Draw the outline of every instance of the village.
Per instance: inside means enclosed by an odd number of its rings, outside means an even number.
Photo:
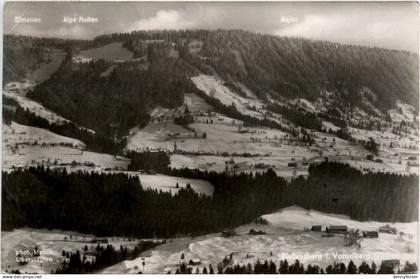
[[[292,263],[299,255],[325,255],[321,257],[303,257],[297,258],[304,263],[317,264],[325,268],[333,259],[326,256],[333,251],[339,256],[354,255],[352,259],[357,265],[364,261],[374,261],[379,265],[385,265],[397,271],[408,261],[412,261],[415,257],[417,249],[415,244],[418,240],[415,236],[416,224],[392,224],[373,222],[362,222],[354,221],[343,216],[321,213],[313,210],[309,211],[296,207],[290,207],[275,213],[259,217],[250,224],[226,230],[218,233],[196,237],[183,237],[164,239],[140,239],[124,237],[99,237],[72,232],[22,229],[4,233],[4,239],[9,241],[2,254],[7,269],[19,268],[22,272],[43,272],[60,267],[63,261],[69,261],[70,255],[78,250],[86,261],[93,261],[101,247],[111,245],[116,248],[125,247],[130,250],[140,243],[156,243],[156,247],[139,255],[137,258],[119,263],[103,270],[102,273],[150,273],[174,271],[181,265],[185,264],[190,267],[202,269],[210,264],[215,267],[227,257],[227,265],[254,263],[258,259],[280,261],[287,255]],[[5,252],[12,253],[16,249],[38,252],[20,255],[26,259],[24,264],[17,263],[12,255],[5,257]],[[36,261],[37,256],[47,254],[53,261],[47,263]],[[27,237],[28,232],[38,245],[36,247]]]

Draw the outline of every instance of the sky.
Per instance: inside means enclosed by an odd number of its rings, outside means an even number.
[[[419,8],[417,2],[7,2],[4,8],[4,20],[3,25],[5,34],[17,34],[41,37],[56,37],[78,39],[91,39],[98,35],[119,32],[128,32],[136,30],[178,29],[240,29],[279,36],[290,36],[344,43],[413,51],[418,52],[419,32]],[[87,23],[78,22],[70,24],[62,21],[66,17],[86,17],[97,18],[97,22]],[[41,22],[16,22],[16,17],[27,18],[39,18]]]

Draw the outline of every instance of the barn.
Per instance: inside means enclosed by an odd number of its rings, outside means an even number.
[[[379,232],[382,233],[396,234],[397,233],[397,229],[393,227],[392,227],[387,224],[387,225],[380,227],[379,228]]]
[[[343,225],[339,225],[334,226],[330,226],[326,228],[326,231],[329,233],[343,233],[343,234],[347,233],[347,226]]]
[[[194,258],[196,259],[192,259],[189,261],[189,265],[200,265],[201,264],[201,260],[199,259]]]

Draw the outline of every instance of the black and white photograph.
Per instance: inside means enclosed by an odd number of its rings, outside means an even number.
[[[13,279],[16,274],[77,275],[178,274],[276,274],[286,277],[292,274],[356,274],[386,274],[391,278],[417,278],[419,258],[419,3],[415,1],[389,2],[288,2],[215,2],[7,1],[3,5],[2,87],[1,274]]]

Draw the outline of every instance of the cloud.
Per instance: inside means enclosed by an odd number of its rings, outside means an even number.
[[[170,10],[159,10],[154,16],[144,19],[135,22],[131,28],[133,30],[145,30],[168,29],[188,29],[196,27],[197,23],[196,21],[192,20],[191,21],[184,11]]]
[[[176,30],[200,28],[206,28],[210,29],[221,28],[229,28],[229,24],[226,24],[229,19],[229,15],[223,7],[215,7],[203,6],[202,4],[192,3],[181,8],[175,9],[163,9],[159,10],[152,16],[136,21],[129,27],[129,31],[142,30],[146,30],[169,29]]]
[[[274,31],[274,35],[285,36],[303,37],[311,39],[333,41],[350,44],[359,44],[371,46],[376,46],[417,51],[418,43],[418,30],[414,24],[408,21],[404,20],[398,15],[391,15],[378,17],[382,20],[375,20],[376,17],[370,17],[366,14],[354,13],[348,13],[346,14],[318,15],[310,15],[306,16],[299,22],[282,27]],[[398,40],[395,38],[404,38],[404,40]]]
[[[58,37],[77,38],[88,38],[92,35],[90,31],[81,25],[78,24],[70,27],[60,27],[55,33]]]
[[[40,17],[44,20],[41,24],[19,24],[15,29],[14,16],[23,15],[27,8],[27,3],[14,2],[5,6],[4,17],[3,21],[5,33],[23,34],[37,36],[52,36],[66,38],[92,39],[97,35],[116,32],[128,32],[136,30],[179,29],[240,29],[269,34],[284,36],[295,36],[351,44],[356,44],[417,51],[418,45],[419,24],[418,19],[418,6],[414,3],[382,3],[373,3],[298,2],[294,3],[282,2],[125,2],[100,2],[93,4],[58,2],[34,2],[28,10],[27,16]],[[62,23],[63,16],[90,15],[99,17],[99,24],[76,24],[70,25]],[[297,18],[297,22],[287,20]]]

